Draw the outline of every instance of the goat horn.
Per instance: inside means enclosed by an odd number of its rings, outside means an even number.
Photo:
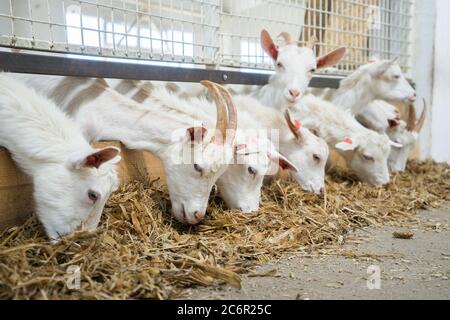
[[[427,104],[425,99],[423,99],[424,107],[418,122],[416,126],[415,127],[415,132],[420,133],[424,125],[425,121],[427,108]]]
[[[289,128],[297,140],[301,140],[301,134],[299,130],[298,130],[296,126],[293,122],[291,118],[290,114],[288,110],[286,110],[285,113],[285,118]]]
[[[288,45],[289,45],[293,43],[292,39],[292,35],[291,37],[290,33],[286,32],[283,32],[278,36],[283,38],[287,46]]]
[[[315,35],[311,36],[306,45],[306,47],[310,49],[314,49],[315,45],[316,45],[317,39]]]
[[[409,108],[409,114],[407,124],[407,130],[411,132],[415,131],[417,118],[416,117],[416,109],[414,104],[412,103],[410,103]]]
[[[226,88],[222,86],[217,84],[217,88],[222,92],[222,96],[226,102],[227,107],[228,111],[228,118],[227,133],[226,142],[233,146],[235,138],[237,129],[238,122],[237,124],[237,110],[232,97],[230,93]]]
[[[221,141],[222,145],[225,142],[227,125],[228,121],[227,120],[227,109],[225,105],[225,101],[223,97],[220,93],[217,84],[208,80],[202,80],[200,83],[208,89],[212,94],[216,104],[217,112],[217,119],[216,130],[220,133],[221,137]]]

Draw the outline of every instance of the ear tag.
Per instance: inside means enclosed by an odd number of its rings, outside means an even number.
[[[347,138],[342,141],[348,144],[353,144],[353,140],[351,138]]]
[[[300,121],[296,119],[294,122],[296,129],[299,130],[301,129],[301,125]]]
[[[347,138],[343,140],[343,141],[336,144],[336,148],[337,148],[344,151],[351,151],[355,149],[355,147],[353,145],[353,140],[351,138]]]

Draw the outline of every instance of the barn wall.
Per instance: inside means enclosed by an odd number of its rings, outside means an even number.
[[[450,88],[449,84],[450,80],[450,60],[449,56],[450,48],[450,38],[449,34],[450,26],[450,1],[446,0],[436,0],[436,6],[437,12],[436,23],[434,65],[434,77],[432,123],[431,133],[432,139],[431,155],[435,160],[450,163]]]
[[[434,53],[434,42],[435,26],[436,6],[435,1],[423,0],[416,0],[415,9],[413,38],[414,46],[413,65],[422,67],[413,69],[413,78],[415,82],[419,99],[425,98],[430,105],[433,103],[432,98],[434,63],[433,57]],[[432,111],[430,107],[427,113],[427,120],[421,133],[420,138],[420,159],[426,159],[431,157],[431,153],[432,137],[431,133]]]

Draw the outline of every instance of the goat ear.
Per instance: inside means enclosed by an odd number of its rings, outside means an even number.
[[[371,70],[371,75],[376,78],[378,78],[384,75],[396,62],[398,58],[395,58],[395,59],[384,61]]]
[[[263,49],[272,59],[276,61],[278,57],[279,52],[279,48],[278,47],[274,42],[267,30],[263,29],[261,33],[261,45]]]
[[[299,143],[303,143],[303,137],[301,131],[301,124],[299,120],[296,120],[292,121],[292,119],[288,110],[286,110],[285,113],[285,119],[291,132]]]
[[[276,151],[273,151],[273,150],[267,154],[270,160],[279,165],[280,168],[284,170],[289,170],[294,172],[298,172],[299,171],[297,167],[295,165],[282,155]]]
[[[204,127],[192,127],[187,129],[187,135],[191,142],[196,143],[201,143],[203,140],[207,132],[207,129]]]
[[[357,149],[357,145],[353,140],[348,138],[343,141],[336,144],[335,147],[337,149],[343,151],[353,151]]]
[[[75,169],[90,168],[100,168],[104,164],[111,161],[116,161],[113,163],[118,163],[120,160],[119,153],[120,155],[120,149],[113,147],[108,147],[86,156],[80,161],[76,161],[73,166]]]
[[[335,50],[317,59],[317,67],[318,69],[330,67],[340,62],[343,57],[344,57],[346,52],[346,48],[342,47],[340,48]]]
[[[400,125],[400,121],[397,119],[388,119],[388,124],[390,128],[394,128]]]

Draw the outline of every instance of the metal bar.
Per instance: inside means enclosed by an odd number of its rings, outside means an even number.
[[[252,68],[264,70],[272,69],[271,60],[263,54],[259,44],[259,34],[262,28],[268,29],[274,37],[282,31],[289,31],[303,42],[314,33],[319,39],[315,50],[321,53],[346,45],[348,53],[343,61],[337,65],[338,75],[349,74],[366,62],[370,56],[382,58],[398,56],[403,70],[411,75],[412,47],[411,28],[412,12],[410,8],[416,0],[212,0],[49,0],[45,0],[49,11],[45,14],[38,6],[31,7],[35,0],[5,1],[6,7],[0,15],[2,21],[10,22],[11,26],[0,37],[0,44],[11,48],[37,50],[55,53],[83,53],[90,56],[172,62],[190,62],[210,68]],[[372,26],[367,24],[371,11],[376,12],[375,30],[371,30]],[[49,2],[55,7],[61,4],[62,18],[52,13]],[[52,30],[65,30],[65,36],[53,40]],[[51,40],[39,30],[38,26],[49,26]],[[70,13],[77,8],[78,15]],[[136,21],[136,26],[129,22]]]
[[[70,76],[126,79],[183,82],[197,82],[207,79],[218,83],[252,85],[266,85],[270,75],[266,74],[249,73],[234,71],[204,69],[192,68],[182,68],[139,64],[98,60],[79,59],[70,57],[54,55],[44,55],[24,53],[0,52],[0,69],[7,72]],[[334,77],[319,76],[313,78],[311,82],[311,87],[322,88],[338,88],[340,82],[343,77]]]

